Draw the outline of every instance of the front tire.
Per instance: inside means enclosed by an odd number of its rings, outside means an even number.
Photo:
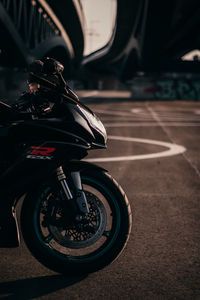
[[[21,214],[21,227],[25,243],[35,258],[48,268],[60,273],[69,274],[80,274],[93,272],[103,268],[116,259],[125,247],[129,237],[131,229],[132,218],[130,205],[126,196],[122,189],[114,179],[107,173],[101,170],[88,169],[81,172],[81,178],[83,186],[90,208],[90,212],[87,217],[89,223],[92,230],[88,230],[86,226],[79,224],[79,227],[75,226],[66,229],[61,226],[51,225],[44,225],[44,216],[50,201],[54,201],[57,215],[61,214],[61,210],[58,206],[56,198],[52,196],[52,188],[51,184],[42,185],[38,190],[26,198],[23,204]]]

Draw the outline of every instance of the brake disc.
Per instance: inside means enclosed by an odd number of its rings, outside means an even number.
[[[88,203],[89,209],[89,213],[86,214],[83,219],[76,223],[66,228],[49,225],[49,230],[53,236],[55,241],[59,244],[63,246],[68,248],[77,249],[84,248],[90,246],[95,243],[99,239],[100,239],[105,229],[107,221],[107,217],[106,210],[102,202],[93,194],[89,192],[85,191],[85,193]]]

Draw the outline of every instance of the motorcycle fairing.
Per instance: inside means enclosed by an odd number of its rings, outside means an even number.
[[[36,120],[29,120],[16,122],[12,123],[9,129],[9,136],[14,139],[18,142],[27,142],[37,140],[35,141],[50,140],[65,142],[73,141],[77,143],[79,141],[85,141],[86,145],[89,142],[94,140],[94,136],[86,121],[83,127],[79,123],[68,121],[64,121],[57,119],[53,119],[45,120],[40,119]],[[84,139],[81,137],[84,136]]]
[[[0,226],[6,224],[6,228],[4,238],[1,234],[0,243],[0,247],[15,247],[19,245],[19,238],[17,222],[15,215],[15,206],[22,195],[32,193],[35,187],[55,175],[55,171],[59,166],[63,165],[67,174],[74,171],[81,171],[87,168],[101,168],[88,163],[77,161],[69,161],[76,159],[78,160],[84,158],[87,154],[87,150],[94,148],[94,145],[99,143],[98,148],[105,148],[105,141],[101,133],[89,124],[87,117],[80,116],[78,106],[74,103],[62,103],[56,114],[56,107],[48,117],[31,120],[29,114],[14,111],[11,107],[0,102],[0,116],[2,128],[0,125],[0,150],[3,145],[11,162],[9,168],[0,175],[0,186],[2,201],[0,201]],[[83,105],[84,109],[93,114],[88,108]]]

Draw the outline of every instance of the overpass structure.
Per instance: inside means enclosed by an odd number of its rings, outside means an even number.
[[[191,50],[196,49],[200,49],[200,33],[199,35],[200,20],[199,16],[200,12],[200,4],[199,0],[166,0],[162,1],[158,0],[117,0],[117,13],[115,29],[109,43],[103,48],[83,59],[83,66],[92,73],[109,73],[117,75],[119,78],[128,79],[132,77],[136,71],[153,72],[199,72],[200,63],[198,61],[186,62],[181,60],[182,56]]]
[[[22,67],[27,65],[34,59],[39,59],[48,56],[55,57],[63,62],[65,66],[66,73],[65,75],[69,77],[73,72],[73,69],[82,59],[84,44],[84,19],[82,13],[81,6],[78,0],[67,0],[69,1],[59,0],[59,6],[58,1],[54,0],[49,1],[43,0],[0,0],[0,34],[1,38],[0,47],[0,66],[7,67]],[[73,38],[77,35],[78,39]]]
[[[130,79],[137,71],[149,72],[184,71],[199,72],[199,61],[183,62],[180,57],[191,50],[200,48],[200,37],[199,33],[200,19],[200,0],[125,0],[117,0],[117,14],[115,27],[111,38],[107,45],[87,57],[83,57],[85,34],[84,16],[80,0],[0,0],[0,66],[17,67],[25,66],[34,59],[49,56],[55,57],[65,63],[66,77],[71,77],[75,69],[81,68],[88,75],[104,76],[104,74],[112,74],[121,79]]]

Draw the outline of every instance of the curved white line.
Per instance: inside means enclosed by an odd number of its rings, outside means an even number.
[[[126,161],[135,160],[148,159],[162,157],[166,157],[175,155],[183,153],[186,151],[186,148],[180,145],[164,142],[153,140],[137,138],[128,137],[114,136],[108,136],[109,139],[124,141],[131,142],[147,143],[148,144],[162,146],[167,148],[169,149],[161,152],[148,154],[140,155],[136,155],[124,156],[97,158],[85,159],[86,161],[95,162],[109,162]]]

